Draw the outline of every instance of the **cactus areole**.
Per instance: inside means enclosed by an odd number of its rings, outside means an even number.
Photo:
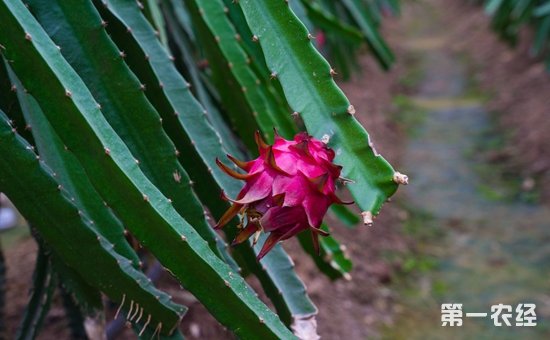
[[[270,234],[257,257],[258,261],[269,252],[277,242],[287,239],[305,230],[310,230],[315,250],[319,248],[318,235],[327,236],[326,232],[319,228],[330,204],[350,204],[354,202],[343,202],[335,195],[336,183],[340,176],[342,167],[333,163],[335,153],[327,145],[303,132],[296,135],[293,140],[286,140],[275,133],[274,145],[265,144],[258,131],[255,136],[260,155],[257,159],[247,162],[240,161],[228,155],[231,162],[248,173],[244,174],[234,170],[217,160],[217,163],[223,171],[234,178],[245,181],[245,185],[235,199],[229,199],[222,191],[222,198],[231,201],[232,205],[218,221],[215,228],[221,228],[238,214],[242,214],[244,218],[240,226],[241,230],[233,241],[233,245],[239,244],[255,234],[255,242],[262,231]]]

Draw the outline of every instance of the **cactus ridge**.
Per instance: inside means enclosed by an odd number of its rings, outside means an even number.
[[[15,337],[17,339],[34,339],[37,335],[42,327],[43,321],[50,307],[57,280],[53,272],[49,254],[46,253],[44,247],[40,245],[36,255],[35,267],[32,278],[32,287],[30,291],[30,297],[27,308],[26,308]]]
[[[81,311],[87,315],[97,315],[97,313],[103,309],[103,302],[100,290],[95,287],[90,285],[74,268],[68,266],[57,253],[45,244],[43,245],[48,248],[53,269],[64,289],[71,294]]]
[[[236,12],[241,10],[236,6],[225,7],[221,0],[203,2],[199,1],[189,1],[188,5],[194,14],[193,19],[198,22],[196,26],[199,32],[209,30],[210,34],[206,34],[202,39],[209,39],[223,56],[221,61],[216,61],[222,68],[227,62],[232,66],[228,69],[235,77],[237,82],[246,89],[245,96],[260,95],[248,100],[252,106],[256,103],[265,103],[267,98],[261,96],[264,91],[256,91],[259,85],[254,82],[260,82],[260,78],[254,75],[250,66],[256,64],[239,45],[247,45],[242,42],[242,38],[235,30],[224,12],[232,13],[230,8],[237,8]],[[334,278],[340,277],[348,272],[337,270],[349,267],[349,260],[342,256],[331,257],[326,254],[324,249],[332,249],[337,242],[334,238],[330,240],[320,239],[320,243],[325,243],[321,248],[322,256],[307,245],[309,241],[305,235],[300,236],[301,243],[317,265],[324,271],[328,273]],[[257,107],[254,111],[263,113],[253,115],[265,136],[269,135],[271,140],[273,139],[273,126],[282,136],[294,136],[297,131],[293,123],[276,123],[277,118],[288,122],[290,115],[283,110],[271,111]],[[276,104],[272,100],[264,104],[272,106]],[[299,2],[294,2],[292,6],[301,6]],[[170,1],[175,5],[179,1]],[[240,119],[250,119],[250,116]],[[341,266],[337,263],[342,260]],[[315,313],[311,310],[306,313]],[[252,87],[253,91],[247,90]],[[239,14],[234,12],[234,16]],[[239,120],[238,116],[234,118]]]
[[[141,29],[134,29],[129,33],[149,57],[148,61],[156,79],[164,84],[171,83],[174,87],[171,92],[166,85],[162,89],[171,100],[171,104],[178,110],[182,109],[186,113],[176,116],[179,120],[164,124],[165,128],[172,127],[176,124],[187,130],[177,132],[173,130],[172,140],[179,141],[183,140],[183,136],[189,134],[189,139],[195,141],[194,146],[201,156],[201,163],[207,165],[202,169],[197,169],[197,164],[184,164],[186,170],[195,167],[198,178],[204,179],[205,173],[210,175],[221,189],[235,197],[240,190],[239,184],[232,181],[215,165],[215,157],[224,158],[227,152],[218,136],[210,125],[197,101],[192,97],[187,87],[185,79],[178,73],[166,52],[154,37],[154,33],[137,9],[134,4],[115,1],[111,1],[105,9],[109,11],[119,20],[127,26],[136,27]],[[287,310],[290,314],[303,315],[315,314],[317,310],[307,295],[304,285],[296,275],[291,260],[279,244],[272,252],[261,261],[261,268],[255,264],[255,258],[260,250],[255,248],[254,253],[244,247],[236,249],[236,253],[243,252],[244,263],[259,277],[267,292],[271,292],[270,297],[273,301],[277,301],[278,311]],[[227,209],[227,204],[219,199],[219,195],[208,188],[205,192],[197,191],[202,199],[210,208],[212,212],[219,214]],[[228,238],[234,238],[233,234],[228,234]],[[225,142],[231,144],[231,140]]]
[[[342,245],[335,238],[330,235],[325,236],[319,239],[319,243],[320,247],[318,253],[314,247],[311,240],[311,236],[305,233],[298,234],[299,241],[303,248],[310,256],[320,270],[332,280],[343,278],[349,279],[352,267],[352,263],[348,256],[341,250],[346,248]],[[326,232],[329,232],[327,225],[323,223],[321,229]]]
[[[330,174],[311,178],[310,198],[325,195],[339,204],[335,189],[346,183],[362,211],[363,223],[370,225],[389,196],[409,178],[397,172],[375,151],[367,133],[354,118],[355,110],[332,79],[338,72],[349,77],[360,43],[365,40],[382,66],[388,67],[394,58],[379,34],[381,3],[363,3],[359,0],[234,1],[230,0],[86,0],[71,4],[58,0],[0,0],[0,191],[5,191],[29,222],[41,250],[35,277],[36,288],[23,322],[26,334],[37,334],[57,277],[75,315],[75,331],[83,331],[80,311],[98,321],[104,318],[102,292],[119,305],[115,317],[128,319],[139,338],[183,339],[182,333],[176,330],[187,307],[174,303],[169,295],[156,289],[144,273],[137,249],[157,259],[161,266],[202,303],[217,320],[241,338],[284,339],[315,336],[317,309],[294,269],[294,263],[276,240],[295,236],[322,273],[332,279],[349,278],[352,265],[344,246],[328,233],[329,227],[321,221],[329,206],[310,204],[291,211],[306,210],[307,217],[291,215],[299,224],[279,222],[277,214],[286,208],[257,204],[259,212],[271,211],[261,224],[272,235],[257,234],[254,241],[247,239],[251,229],[238,233],[245,222],[256,221],[255,207],[238,212],[220,197],[238,197],[242,184],[225,176],[224,171],[238,179],[252,180],[236,168],[246,169],[251,162],[238,162],[256,157],[255,139],[277,140],[278,133],[288,139],[304,128],[316,139],[315,147],[335,151],[326,156],[343,166],[332,167]],[[243,278],[255,274],[278,315],[269,310]],[[359,217],[345,209],[333,209],[332,214],[353,228]],[[276,163],[276,154],[268,152],[263,162],[280,174],[284,166]],[[214,231],[212,219],[222,216],[225,236]],[[313,45],[328,53],[339,70],[332,68]],[[297,231],[311,225],[314,239]],[[225,239],[238,239],[231,251]],[[220,161],[228,155],[235,168]],[[387,0],[396,11],[396,0]],[[317,241],[317,233],[327,236]],[[309,334],[302,334],[303,325]]]
[[[26,121],[33,127],[32,131],[38,152],[40,156],[56,174],[57,179],[62,187],[81,209],[88,219],[95,222],[91,225],[110,242],[114,245],[115,252],[131,260],[133,265],[137,268],[139,264],[139,259],[137,255],[127,242],[124,235],[124,228],[120,222],[104,204],[103,200],[91,183],[77,158],[70,152],[66,148],[45,117],[39,105],[29,92],[18,91],[17,96]],[[10,80],[19,88],[24,87],[8,65],[6,65]]]
[[[205,23],[209,30],[224,58],[230,67],[230,70],[240,87],[253,112],[253,116],[264,133],[269,135],[269,140],[273,140],[273,127],[278,130],[291,132],[286,137],[291,137],[296,133],[296,129],[290,117],[289,112],[277,104],[271,92],[267,91],[267,86],[263,83],[262,78],[257,76],[252,67],[253,61],[243,48],[240,42],[243,39],[237,32],[224,11],[224,5],[221,0],[205,1],[200,1],[194,0],[197,10],[200,14],[197,20],[201,20]]]
[[[390,164],[374,151],[367,133],[354,117],[355,109],[333,80],[330,66],[314,47],[308,37],[308,31],[292,12],[285,2],[260,2],[248,0],[241,0],[234,6],[241,6],[249,26],[255,30],[254,34],[259,37],[268,67],[277,74],[285,92],[286,98],[294,111],[299,112],[310,134],[319,139],[326,140],[336,152],[335,162],[343,166],[343,176],[355,182],[347,186],[361,209],[374,215],[378,213],[383,203],[397,190],[397,184],[393,182],[394,171]]]
[[[374,20],[370,16],[371,11],[366,10],[364,4],[359,0],[341,0],[341,4],[345,7],[349,14],[354,20],[363,33],[365,39],[371,50],[377,58],[380,63],[385,69],[389,69],[395,58],[392,52],[378,33]]]
[[[41,234],[44,239],[62,258],[68,265],[78,270],[80,275],[115,301],[119,301],[126,295],[141,306],[157,320],[165,320],[171,324],[178,324],[185,308],[172,302],[167,294],[154,288],[144,274],[133,268],[129,260],[114,252],[112,244],[90,226],[90,222],[70,200],[54,179],[52,172],[32,149],[30,145],[14,132],[6,115],[0,110],[0,145],[5,152],[0,167],[0,189],[8,195],[32,224]],[[82,246],[75,247],[64,240],[71,239]],[[89,268],[103,268],[98,272],[89,270]],[[42,188],[38,191],[29,188]]]
[[[343,39],[353,44],[358,44],[362,42],[364,38],[362,32],[352,26],[341,21],[329,12],[327,11],[315,2],[311,2],[307,0],[301,0],[301,2],[304,6],[309,16],[314,23],[328,32],[333,32]]]
[[[208,241],[211,249],[221,257],[221,253],[226,251],[224,247],[218,248],[224,242],[218,242],[218,237],[209,226],[202,205],[191,188],[190,179],[176,157],[175,147],[162,128],[159,115],[144,95],[147,84],[141,85],[138,79],[134,76],[121,58],[112,58],[120,52],[110,39],[101,23],[101,18],[97,13],[91,2],[83,1],[70,5],[62,1],[31,0],[28,4],[44,29],[50,34],[55,43],[62,47],[61,52],[90,89],[94,97],[102,106],[102,112],[109,123],[121,137],[145,174],[171,201],[176,211],[190,223],[204,239]],[[79,44],[80,40],[94,38],[94,44]],[[100,63],[102,67],[100,72],[95,71]]]
[[[208,29],[211,33],[202,39],[211,39],[213,44],[225,55],[223,59],[232,65],[229,69],[236,78],[239,83],[247,89],[245,95],[253,93],[247,90],[252,86],[255,91],[257,84],[252,84],[260,80],[250,71],[251,62],[246,53],[239,47],[239,39],[236,39],[235,32],[231,24],[225,16],[223,4],[221,1],[213,1],[205,2],[196,1],[188,3],[191,8],[196,21],[201,21],[198,26],[204,26],[201,31]],[[306,246],[305,235],[300,237],[305,248],[317,264],[334,278],[344,276],[350,269],[350,261],[343,256],[337,256],[333,257],[326,254],[325,249],[332,249],[337,241],[333,238],[329,240],[321,239],[322,258],[316,252]],[[264,133],[273,136],[273,126],[277,126],[280,134],[287,136],[293,136],[296,131],[292,124],[275,124],[273,116],[287,119],[291,116],[280,110],[277,112],[255,115],[258,120],[258,124]],[[292,314],[308,315],[316,313],[316,309],[311,305],[305,303],[294,305]],[[252,103],[262,103],[266,100],[258,97],[258,101],[248,100]],[[279,274],[273,274],[273,276],[279,275],[284,271],[278,270]],[[288,298],[289,304],[296,300]],[[267,112],[261,109],[256,112]],[[178,1],[170,1],[173,3]]]
[[[44,100],[43,110],[55,129],[84,166],[94,185],[128,228],[182,283],[189,290],[197,296],[218,319],[239,334],[259,334],[268,337],[289,336],[289,331],[267,307],[257,299],[242,279],[236,275],[230,275],[230,268],[212,253],[202,238],[176,212],[171,204],[145,176],[120,138],[102,116],[95,101],[81,80],[62,57],[59,51],[22,4],[2,3],[0,7],[1,21],[9,23],[0,35],[0,41],[5,48],[4,53],[15,61],[12,65],[22,81],[36,98],[45,97],[52,100]],[[25,82],[36,77],[37,73],[52,86],[47,89],[41,88],[37,83]],[[21,45],[15,37],[33,35],[37,38]],[[212,291],[224,297],[225,304],[218,304],[213,298]],[[180,256],[174,256],[170,249],[180,249]],[[232,312],[235,307],[241,309],[239,316]],[[183,264],[180,258],[187,259]],[[260,317],[264,323],[257,322]]]
[[[178,1],[164,2],[171,6],[165,6],[164,13],[167,25],[170,29],[176,50],[180,52],[182,61],[187,71],[198,100],[204,105],[208,120],[219,134],[224,144],[224,148],[232,154],[242,156],[242,150],[233,143],[226,142],[236,139],[234,135],[215,103],[216,99],[219,95],[213,86],[210,80],[203,76],[195,59],[193,53],[193,37],[189,33],[192,29],[190,20],[182,2]]]

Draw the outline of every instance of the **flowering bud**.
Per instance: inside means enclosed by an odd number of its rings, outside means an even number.
[[[267,145],[257,132],[255,136],[260,155],[257,159],[247,162],[242,162],[229,155],[227,157],[247,174],[236,172],[217,160],[217,163],[224,172],[237,179],[246,181],[244,187],[235,199],[229,199],[222,193],[223,198],[233,203],[217,223],[216,228],[221,228],[238,214],[244,215],[243,226],[232,244],[239,244],[256,233],[256,239],[262,231],[270,234],[258,255],[258,261],[278,242],[289,238],[305,230],[311,230],[315,250],[319,250],[318,235],[326,236],[328,234],[319,228],[328,208],[332,203],[349,204],[341,201],[335,194],[336,182],[340,176],[341,168],[333,163],[334,151],[324,144],[305,133],[300,133],[292,140],[286,140],[276,134],[274,145]]]

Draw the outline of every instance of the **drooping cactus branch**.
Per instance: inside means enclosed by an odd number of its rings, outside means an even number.
[[[186,308],[173,302],[168,294],[156,289],[143,273],[138,253],[155,257],[217,320],[241,338],[292,338],[295,335],[308,338],[316,337],[316,308],[297,274],[292,260],[278,242],[304,229],[315,232],[313,240],[309,234],[300,234],[299,239],[308,256],[331,278],[350,278],[351,261],[346,257],[345,246],[329,235],[317,242],[317,234],[326,234],[330,230],[323,221],[328,205],[337,201],[334,182],[340,174],[354,181],[348,185],[363,212],[364,223],[371,223],[383,203],[406,180],[373,150],[367,134],[353,117],[354,109],[331,78],[337,73],[316,50],[314,44],[343,70],[344,75],[353,71],[353,60],[362,42],[367,42],[384,67],[392,62],[392,55],[378,33],[381,18],[378,7],[355,0],[324,1],[147,0],[148,1],[88,0],[78,2],[31,0],[0,0],[0,191],[6,192],[35,230],[49,261],[38,261],[36,284],[25,325],[41,319],[47,309],[40,301],[48,301],[53,281],[47,280],[52,274],[61,281],[84,315],[102,318],[102,293],[118,304],[117,314],[124,313],[139,336],[183,339],[176,329]],[[264,186],[255,184],[260,177],[278,172],[277,183],[301,177],[292,170],[320,172],[318,177],[309,172],[301,190],[307,197],[300,204],[283,203],[292,199],[296,184],[278,187],[281,195],[270,195],[269,208],[258,203],[268,196],[235,204],[223,221],[227,226],[220,234],[213,229],[216,220],[232,205],[219,197],[223,191],[228,197],[243,201],[248,193]],[[273,148],[255,138],[256,130],[271,142],[278,133],[288,139],[306,128],[316,138],[304,149],[302,142],[292,153],[279,149],[281,137]],[[255,141],[260,143],[258,163],[270,165],[253,174],[239,173],[238,167],[247,164],[235,160],[234,168],[224,160],[228,152],[241,160],[253,159],[258,153]],[[260,281],[277,314],[266,306],[243,278],[253,274]],[[335,216],[347,224],[357,224],[357,217],[345,209],[334,209]],[[224,175],[224,172],[249,180],[257,189],[244,191],[238,198],[242,185]],[[280,157],[303,155],[288,162]],[[236,239],[240,244],[230,248],[227,242]],[[27,334],[37,334],[39,322]]]

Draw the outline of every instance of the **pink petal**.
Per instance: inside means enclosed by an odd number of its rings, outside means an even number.
[[[311,178],[320,176],[326,172],[326,170],[317,163],[315,163],[304,158],[303,158],[298,161],[297,167],[298,171],[302,172],[307,177]]]
[[[295,175],[297,170],[297,165],[299,158],[295,153],[277,150],[278,149],[273,149],[273,153],[277,166],[285,172],[290,175]]]
[[[329,199],[326,196],[317,194],[318,195],[310,195],[304,200],[303,205],[305,212],[307,216],[308,222],[311,227],[318,228],[320,225],[327,210],[331,203]]]
[[[243,195],[242,199],[234,200],[233,202],[241,204],[246,204],[261,200],[268,196],[271,192],[273,178],[269,172],[264,171],[246,183],[239,196]]]
[[[262,247],[260,252],[257,257],[258,262],[262,258],[280,241],[290,238],[295,235],[304,230],[299,223],[288,229],[285,233],[276,232],[272,232],[267,239]]]
[[[257,257],[257,261],[260,261],[280,240],[280,236],[275,234],[271,234],[264,243],[260,252]]]
[[[284,194],[284,206],[293,206],[300,205],[309,191],[309,185],[303,174],[299,174],[294,177],[279,176],[275,178],[273,185],[273,195]]]
[[[261,157],[251,161],[251,163],[249,173],[251,175],[259,173],[264,171],[265,169],[265,163]]]
[[[274,207],[268,210],[267,212],[260,221],[261,225],[266,232],[272,232],[285,233],[290,228],[298,224],[304,229],[308,228],[307,222],[305,218],[304,209],[301,207]]]

